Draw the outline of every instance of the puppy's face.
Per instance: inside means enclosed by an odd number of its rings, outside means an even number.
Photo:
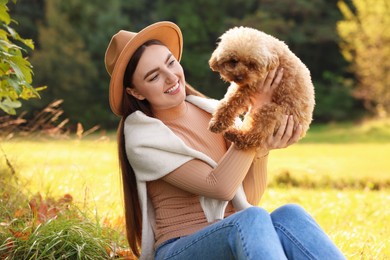
[[[276,68],[278,66],[279,62],[278,56],[271,51],[269,40],[264,33],[254,29],[245,27],[236,27],[229,30],[221,36],[217,47],[214,51],[209,61],[209,64],[212,70],[219,72],[221,76],[225,81],[238,83],[238,85],[251,84],[264,78],[269,70]]]
[[[212,59],[210,62],[210,66],[213,71],[219,72],[223,80],[230,82],[234,82],[238,84],[238,85],[251,84],[255,82],[266,75],[267,71],[266,67],[261,65],[254,59],[250,57],[244,57],[230,53],[230,55],[222,56],[218,59]]]

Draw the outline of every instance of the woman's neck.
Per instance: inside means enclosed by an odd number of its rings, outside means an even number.
[[[154,110],[153,111],[155,117],[163,121],[171,121],[181,117],[186,114],[187,110],[187,102],[183,101],[183,102],[176,106],[171,108],[166,109]]]

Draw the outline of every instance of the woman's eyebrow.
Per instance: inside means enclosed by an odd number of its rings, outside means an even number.
[[[144,80],[150,75],[159,70],[159,68],[154,68],[156,69],[153,69],[146,73],[144,77]],[[165,64],[168,63],[170,58],[171,58],[172,54],[173,53],[169,53],[167,56],[166,61],[165,59]]]

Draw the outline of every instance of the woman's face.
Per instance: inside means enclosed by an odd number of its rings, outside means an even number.
[[[141,100],[146,99],[150,104],[153,110],[159,110],[172,108],[182,103],[185,99],[185,79],[183,69],[180,64],[172,54],[167,47],[160,45],[151,45],[146,48],[143,53],[135,70],[132,81],[134,88],[126,88],[127,93],[132,95],[136,98]]]

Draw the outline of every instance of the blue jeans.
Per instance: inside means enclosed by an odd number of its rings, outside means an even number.
[[[257,260],[262,259],[270,260],[274,259],[278,260],[285,259],[329,259],[336,260],[345,258],[341,252],[334,244],[310,215],[304,209],[297,205],[289,204],[279,208],[270,214],[265,210],[259,207],[252,207],[234,214],[199,231],[191,235],[179,238],[172,239],[165,242],[157,248],[155,256],[156,260],[161,259],[206,259],[210,260],[215,259],[253,259]]]

